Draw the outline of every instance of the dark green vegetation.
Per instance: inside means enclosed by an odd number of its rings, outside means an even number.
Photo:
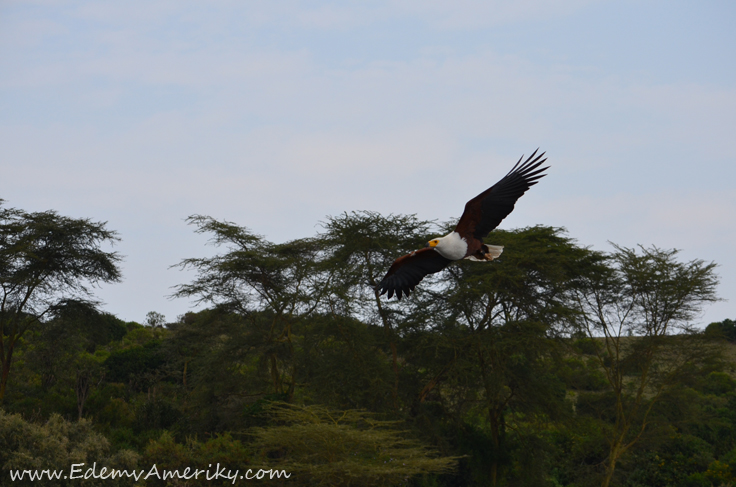
[[[221,251],[214,257],[187,259],[179,265],[197,271],[194,281],[177,287],[174,296],[193,298],[208,308],[162,326],[161,314],[149,313],[147,326],[119,321],[79,293],[84,283],[117,279],[116,255],[99,251],[99,236],[86,253],[109,265],[103,274],[67,273],[68,287],[52,279],[29,307],[16,299],[3,307],[3,346],[9,370],[0,424],[0,468],[68,468],[72,461],[144,468],[202,468],[219,463],[230,469],[284,468],[293,474],[289,481],[261,481],[268,485],[571,486],[718,486],[736,484],[736,382],[733,377],[734,323],[728,319],[699,332],[690,327],[703,305],[716,299],[714,265],[699,261],[681,262],[674,250],[617,248],[607,255],[580,246],[559,228],[539,227],[493,232],[488,242],[507,246],[501,258],[491,263],[461,262],[423,281],[410,298],[397,302],[377,298],[374,288],[395,258],[445,231],[410,216],[385,216],[364,212],[329,218],[317,236],[276,245],[236,225],[197,215],[188,220]],[[34,260],[32,237],[21,247],[7,225],[3,229],[0,276],[5,294],[31,282],[16,270],[26,265],[50,265],[54,258]],[[80,228],[93,227],[108,241],[115,236],[100,224],[76,220]],[[22,224],[27,214],[6,211],[3,218]],[[54,213],[46,213],[51,225],[66,221]],[[165,485],[164,481],[148,480],[144,485]]]

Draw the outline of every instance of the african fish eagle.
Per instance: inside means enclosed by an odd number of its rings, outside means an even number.
[[[494,185],[469,201],[454,231],[444,236],[430,240],[425,248],[410,253],[396,259],[376,289],[380,295],[387,293],[389,299],[395,294],[400,301],[403,295],[407,296],[426,275],[438,272],[454,261],[465,259],[476,261],[491,261],[501,255],[504,246],[488,245],[482,241],[514,208],[515,202],[532,186],[545,176],[544,172],[548,167],[539,168],[546,160],[543,153],[537,156],[538,149],[522,164],[523,155],[509,173]]]

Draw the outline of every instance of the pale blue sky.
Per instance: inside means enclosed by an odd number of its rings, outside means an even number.
[[[164,313],[170,321],[190,308],[188,302],[166,300],[172,286],[192,277],[169,267],[184,258],[212,253],[183,221],[194,212],[233,221],[277,242],[314,235],[325,215],[357,210],[418,214],[420,218],[445,220],[460,213],[466,201],[498,180],[520,156],[540,147],[549,155],[550,174],[521,200],[502,228],[541,224],[566,227],[580,243],[608,251],[608,241],[682,249],[683,258],[718,262],[722,283],[718,292],[727,301],[708,307],[702,323],[736,317],[736,158],[736,3],[729,1],[419,1],[370,2],[228,1],[0,1],[0,196],[11,206],[107,221],[123,237],[118,249],[125,257],[123,282],[98,291],[108,310],[124,319],[142,321],[149,310]]]

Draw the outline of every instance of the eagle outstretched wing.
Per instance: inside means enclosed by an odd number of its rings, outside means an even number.
[[[377,289],[380,295],[387,293],[389,300],[395,293],[399,301],[403,296],[408,296],[415,287],[426,275],[438,272],[446,267],[452,260],[445,258],[432,248],[426,248],[415,251],[396,259],[382,281],[378,284]]]
[[[514,209],[515,202],[532,186],[537,183],[539,179],[546,175],[541,173],[549,167],[538,168],[546,161],[543,153],[536,157],[537,150],[522,164],[523,156],[506,176],[494,185],[466,203],[465,209],[456,227],[455,231],[465,238],[472,236],[481,241]]]
[[[485,253],[489,252],[488,248],[483,247],[483,239],[514,209],[515,203],[527,190],[545,176],[544,172],[548,167],[539,168],[546,160],[544,153],[537,155],[538,149],[522,163],[523,155],[507,175],[494,185],[466,203],[465,209],[455,229],[457,235],[468,244],[467,257],[480,249]],[[433,248],[425,248],[403,256],[395,260],[388,272],[376,288],[380,295],[388,293],[389,299],[395,294],[399,300],[404,296],[408,296],[415,287],[426,275],[440,271],[453,261],[445,257]]]

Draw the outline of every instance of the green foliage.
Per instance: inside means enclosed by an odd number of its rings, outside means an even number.
[[[600,348],[602,344],[592,338],[579,338],[574,341],[573,345],[578,352],[587,355],[591,356],[595,355],[600,352]]]
[[[147,313],[146,318],[146,325],[154,328],[158,327],[162,327],[166,325],[165,317],[163,314],[153,311]]]
[[[308,311],[311,294],[318,292],[323,282],[314,271],[316,258],[319,248],[315,241],[308,239],[297,240],[278,245],[268,242],[264,238],[230,222],[222,222],[206,216],[196,215],[188,218],[187,222],[197,227],[196,233],[211,233],[211,243],[218,247],[224,246],[227,251],[212,258],[192,258],[183,260],[177,267],[197,270],[197,276],[192,283],[179,285],[173,296],[193,298],[198,302],[239,311],[242,315],[254,310],[272,309],[277,315]]]
[[[289,341],[294,337],[273,337],[279,317],[269,312],[254,312],[244,316],[221,309],[186,314],[178,323],[169,324],[171,339],[166,342],[165,352],[173,371],[171,375],[180,386],[187,403],[183,409],[191,432],[200,433],[245,427],[243,416],[243,411],[259,399],[273,395],[288,394],[288,384],[293,381],[291,374],[294,350]]]
[[[54,307],[51,317],[28,332],[16,350],[16,364],[23,364],[20,374],[10,381],[12,385],[8,410],[13,411],[32,409],[39,411],[41,417],[46,418],[53,412],[69,415],[73,410],[78,418],[83,416],[87,400],[102,380],[104,373],[102,365],[109,353],[104,346],[121,339],[126,333],[125,323],[110,314],[98,311],[91,303],[76,301],[66,301]],[[25,404],[19,408],[18,396],[22,396]]]
[[[111,455],[109,443],[103,436],[95,432],[90,422],[83,420],[71,423],[54,414],[43,426],[24,421],[19,415],[10,415],[0,409],[0,469],[3,484],[25,486],[66,486],[79,485],[79,480],[61,478],[52,480],[45,477],[41,480],[32,481],[28,479],[11,482],[9,478],[10,470],[27,470],[40,471],[44,469],[61,470],[68,475],[72,464],[84,463],[83,472],[95,462],[100,466],[130,470],[136,467],[140,456],[131,451],[123,450]],[[92,479],[85,481],[84,485],[95,486],[114,486],[133,485],[129,478],[115,480]]]
[[[187,468],[205,470],[210,466],[221,465],[232,471],[238,470],[242,475],[252,466],[250,461],[251,453],[239,440],[233,439],[231,435],[227,433],[213,437],[204,442],[200,442],[193,438],[189,438],[183,443],[177,443],[173,436],[168,432],[164,431],[159,438],[151,441],[146,447],[141,463],[145,465],[156,465],[159,470],[177,470],[182,474]],[[196,479],[187,480],[186,485],[233,485],[231,480],[207,481],[205,475],[201,475]],[[174,485],[170,482],[153,478],[144,481],[144,486],[155,486]]]
[[[120,427],[132,427],[135,417],[135,405],[130,400],[129,390],[124,384],[114,383],[103,381],[102,384],[91,393],[87,403],[87,409],[96,422],[107,425],[113,428]]]
[[[33,325],[40,324],[42,319],[64,303],[87,301],[91,296],[88,286],[106,282],[116,282],[121,278],[118,266],[120,258],[116,252],[104,252],[99,248],[106,243],[113,244],[118,240],[117,233],[106,229],[105,223],[97,223],[87,219],[75,219],[63,217],[52,211],[31,213],[16,209],[2,207],[0,199],[0,294],[0,401],[4,397],[15,347],[20,339]]]
[[[653,452],[643,453],[642,463],[649,467],[645,469],[640,469],[630,476],[629,481],[639,485],[660,486],[697,484],[700,478],[708,476],[707,472],[714,461],[709,444],[698,437],[687,435],[675,435],[672,440],[665,447]]]
[[[560,342],[552,338],[563,332],[574,314],[568,298],[579,283],[580,275],[601,259],[599,255],[579,247],[558,228],[533,227],[511,232],[495,231],[487,238],[488,243],[505,245],[504,254],[490,265],[463,261],[448,267],[436,289],[428,291],[425,303],[426,319],[435,321],[437,333],[431,333],[433,355],[428,357],[427,368],[431,373],[424,379],[425,387],[417,393],[422,401],[430,395],[446,396],[459,420],[471,413],[485,416],[492,451],[500,453],[490,458],[485,475],[492,484],[509,475],[513,468],[512,462],[501,455],[524,438],[532,438],[521,431],[541,427],[550,417],[558,419],[570,413],[566,398],[564,380],[571,380],[571,374],[555,374],[563,352]],[[518,469],[526,474],[531,470]],[[519,425],[516,418],[524,418]]]
[[[429,449],[415,440],[406,438],[406,434],[396,429],[396,422],[377,420],[372,414],[357,410],[336,411],[320,406],[298,406],[285,403],[272,405],[270,412],[278,425],[250,430],[255,438],[253,446],[261,451],[264,459],[269,458],[276,466],[294,474],[287,483],[298,485],[350,485],[354,486],[393,485],[403,485],[408,478],[420,474],[437,473],[450,470],[457,461],[456,457],[435,457]]]
[[[300,344],[295,353],[295,369],[299,371],[300,380],[304,385],[304,392],[300,393],[300,397],[311,402],[319,402],[341,408],[366,408],[376,412],[388,409],[391,403],[392,384],[391,377],[391,363],[387,353],[382,350],[384,335],[382,331],[352,318],[332,315],[319,315],[314,317],[298,328]]]
[[[177,423],[181,416],[181,413],[175,404],[168,400],[160,398],[154,398],[141,402],[138,406],[135,412],[135,418],[134,429],[139,433],[146,430],[160,430],[169,429]]]
[[[708,325],[705,330],[705,333],[714,337],[722,337],[731,342],[736,342],[736,323],[734,320],[726,319],[720,322],[715,322]]]
[[[610,449],[605,464],[604,487],[610,484],[618,462],[651,428],[651,413],[663,396],[686,383],[693,374],[697,375],[719,360],[720,350],[699,334],[691,325],[691,320],[699,314],[703,305],[717,300],[715,290],[718,281],[714,272],[715,264],[696,260],[685,263],[677,261],[677,251],[652,248],[631,249],[615,246],[616,251],[606,258],[608,264],[597,272],[585,276],[575,295],[581,328],[591,340],[597,340],[602,346],[593,348],[600,368],[605,375],[609,397],[586,402],[588,406],[598,410],[610,423],[607,433]]]
[[[709,374],[706,379],[703,386],[703,392],[720,396],[726,395],[735,391],[736,391],[736,380],[727,373],[714,371]]]
[[[45,340],[57,342],[61,340],[67,340],[67,335],[72,335],[77,342],[85,348],[87,352],[93,353],[96,347],[106,345],[113,341],[119,341],[127,334],[127,328],[125,322],[108,313],[101,312],[94,306],[87,302],[67,300],[54,307],[51,320],[44,323]]]
[[[676,251],[617,248],[609,255],[581,247],[561,229],[540,226],[492,233],[487,243],[506,245],[502,257],[490,263],[459,262],[424,280],[410,297],[399,302],[378,297],[374,288],[394,259],[448,229],[410,216],[358,212],[329,217],[316,237],[275,244],[235,224],[197,215],[188,220],[219,249],[214,257],[186,259],[179,266],[195,270],[197,276],[174,293],[213,306],[163,325],[164,316],[151,311],[146,326],[120,320],[95,308],[83,292],[50,294],[46,314],[15,313],[25,330],[15,345],[5,409],[25,416],[3,416],[27,437],[81,438],[72,428],[88,431],[86,444],[67,441],[87,458],[109,460],[139,451],[141,468],[202,468],[219,463],[230,469],[284,468],[293,474],[288,485],[535,486],[593,486],[608,482],[623,487],[733,484],[736,461],[736,385],[732,365],[723,360],[734,347],[723,339],[733,323],[727,319],[698,334],[690,325],[702,306],[715,299],[713,264],[679,261]],[[49,448],[34,453],[18,438],[11,451],[63,459],[77,454]],[[67,424],[68,433],[48,433],[51,424]],[[151,479],[144,485],[164,485]]]
[[[109,381],[127,383],[134,389],[139,391],[147,388],[158,378],[163,374],[162,369],[165,363],[165,359],[161,352],[161,342],[157,340],[152,340],[141,346],[124,349],[112,353],[105,362],[106,376]]]
[[[556,376],[565,383],[568,388],[574,391],[599,391],[605,389],[608,384],[604,374],[599,370],[589,361],[587,362],[575,357],[570,357],[562,360],[556,371]]]
[[[331,309],[337,309],[340,313],[375,320],[375,316],[371,317],[377,304],[376,286],[395,259],[399,256],[425,246],[433,226],[431,222],[418,220],[415,215],[394,215],[384,216],[374,212],[365,211],[348,213],[329,218],[323,224],[324,230],[319,236],[319,241],[324,248],[332,286],[329,295],[324,297],[329,301]],[[384,319],[400,311],[386,302]],[[430,275],[429,282],[433,281]]]

